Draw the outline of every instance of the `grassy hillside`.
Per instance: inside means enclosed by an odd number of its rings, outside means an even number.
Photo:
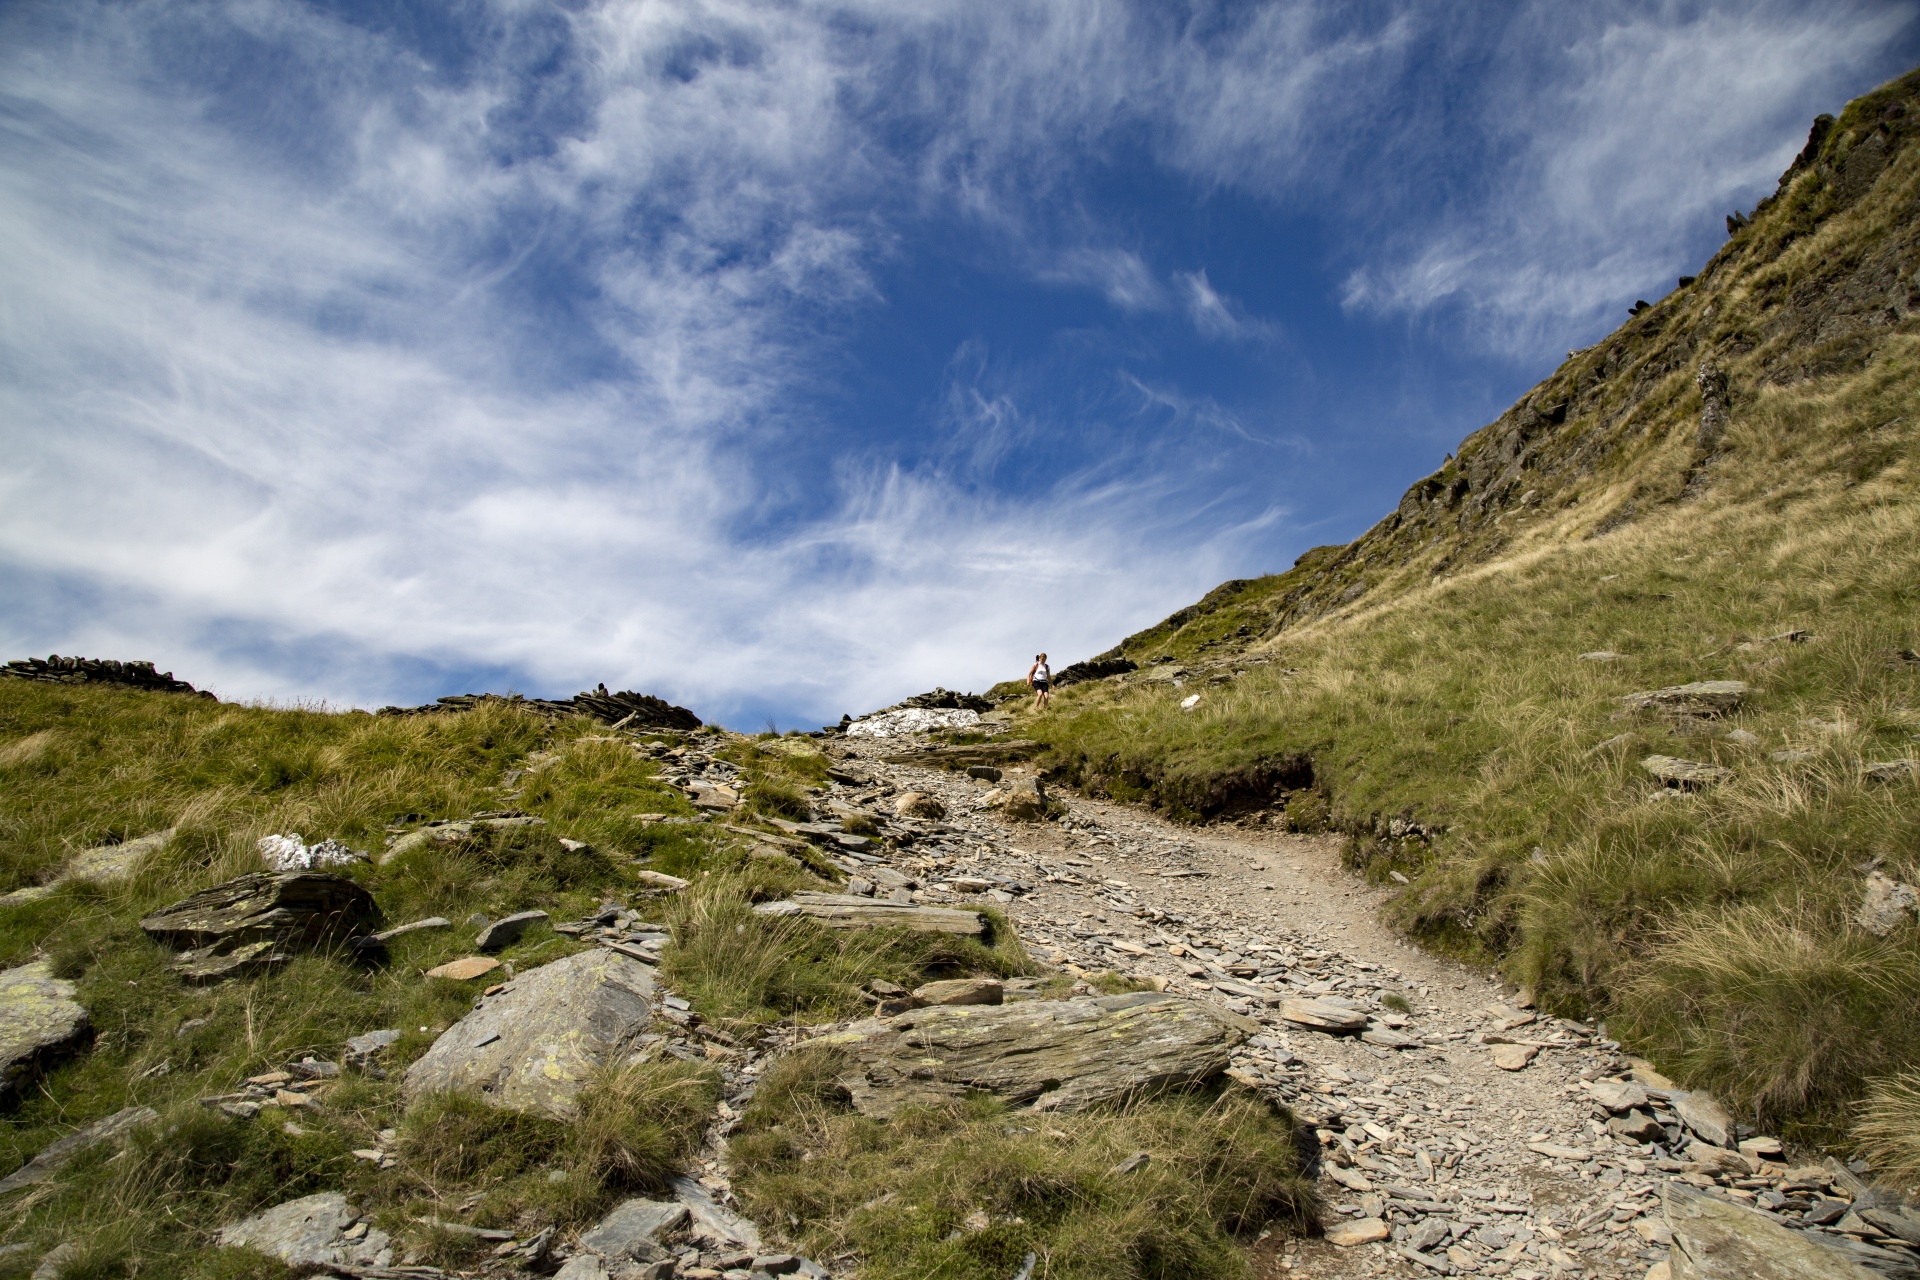
[[[1050,742],[1061,777],[1195,819],[1255,807],[1350,833],[1352,861],[1374,879],[1408,881],[1394,909],[1401,924],[1433,945],[1496,962],[1558,1010],[1596,1017],[1672,1071],[1801,1136],[1846,1144],[1857,1100],[1920,1058],[1920,937],[1911,921],[1882,939],[1851,922],[1870,863],[1897,880],[1920,880],[1920,794],[1912,777],[1878,782],[1863,766],[1920,755],[1920,275],[1920,73],[1824,118],[1778,189],[1694,278],[1553,373],[1350,546],[1315,549],[1287,574],[1229,584],[1110,652],[1139,670],[1070,687],[1021,730]],[[1708,678],[1746,681],[1753,690],[1738,713],[1713,720],[1628,713],[1622,695]],[[1654,753],[1727,766],[1732,780],[1696,793],[1667,789],[1640,767]]]
[[[845,931],[753,914],[751,904],[840,873],[750,851],[740,832],[771,812],[806,817],[827,762],[802,741],[774,744],[730,734],[617,734],[586,718],[554,719],[500,699],[445,714],[395,717],[227,706],[186,695],[0,679],[0,892],[45,883],[79,850],[174,827],[174,838],[124,881],[61,883],[38,901],[0,903],[0,967],[46,959],[93,1015],[94,1043],[33,1081],[0,1124],[0,1172],[8,1172],[80,1126],[138,1104],[160,1113],[126,1156],[100,1145],[42,1184],[1,1196],[1,1276],[26,1276],[56,1243],[75,1246],[62,1276],[235,1277],[285,1274],[261,1255],[212,1247],[219,1226],[303,1194],[343,1191],[416,1261],[465,1268],[489,1261],[490,1243],[421,1225],[427,1217],[530,1235],[551,1224],[566,1238],[630,1194],[660,1191],[701,1146],[724,1087],[718,1065],[774,1027],[863,1015],[862,985],[968,973],[1017,974],[1031,967],[1004,921],[992,945],[905,930]],[[822,1098],[799,1062],[742,1118],[732,1176],[768,1231],[826,1256],[862,1256],[867,1276],[1002,1276],[1029,1249],[1043,1255],[1047,1277],[1145,1275],[1162,1256],[1188,1259],[1183,1274],[1232,1280],[1247,1270],[1233,1233],[1302,1222],[1310,1200],[1297,1173],[1290,1118],[1242,1095],[1156,1101],[1075,1121],[1072,1144],[1010,1125],[990,1099],[881,1126]],[[507,1112],[460,1093],[404,1105],[400,1075],[487,985],[424,977],[426,969],[472,952],[478,927],[469,917],[543,908],[556,923],[576,919],[612,898],[671,928],[658,973],[723,1039],[697,1041],[687,1062],[666,1055],[606,1072],[588,1086],[572,1124]],[[350,867],[391,925],[438,915],[457,924],[395,939],[385,963],[356,963],[342,951],[311,951],[270,972],[209,986],[186,985],[137,922],[155,909],[260,865],[255,841],[285,831],[379,852],[390,832],[513,806],[548,822]],[[348,1066],[317,1107],[268,1107],[237,1120],[201,1102],[306,1055],[339,1061],[346,1039],[382,1027],[402,1030],[378,1074]],[[661,776],[650,743],[726,759],[741,769],[749,807],[706,821]],[[1167,1167],[1120,1195],[1109,1155],[1147,1130],[1163,1136]],[[587,945],[541,925],[497,955],[523,972]],[[692,888],[661,898],[635,874],[646,869],[692,878]],[[1011,1222],[982,1233],[952,1230],[981,1204]],[[896,1191],[908,1223],[862,1211],[882,1191]],[[836,1155],[831,1187],[799,1162],[816,1148]],[[353,1155],[372,1148],[394,1157],[383,1166]]]

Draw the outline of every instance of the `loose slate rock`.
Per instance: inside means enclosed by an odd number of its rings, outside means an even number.
[[[831,928],[904,927],[921,931],[950,933],[979,938],[987,932],[987,918],[979,912],[863,898],[858,896],[822,893],[796,893],[788,900],[758,904],[752,909],[758,914],[777,916],[808,916]]]
[[[583,952],[520,974],[447,1031],[407,1070],[403,1090],[410,1100],[448,1090],[473,1089],[494,1106],[571,1118],[578,1093],[593,1070],[616,1060],[648,1026],[653,983],[649,966],[604,948]]]
[[[1920,909],[1920,897],[1912,886],[1894,880],[1876,869],[1868,875],[1863,891],[1861,904],[1855,915],[1855,920],[1863,929],[1877,937],[1885,937],[1913,918]]]
[[[687,1221],[689,1214],[688,1206],[675,1202],[664,1202],[635,1197],[620,1204],[580,1238],[580,1246],[606,1258],[631,1259],[647,1262],[656,1261],[665,1256],[656,1238],[660,1233],[674,1229]]]
[[[938,981],[926,984],[911,993],[928,1006],[953,1005],[1001,1005],[1004,998],[1004,985],[996,979],[969,978]]]
[[[1686,1127],[1701,1139],[1717,1147],[1732,1148],[1735,1142],[1735,1128],[1733,1118],[1714,1098],[1702,1091],[1675,1093],[1671,1101],[1672,1108]]]
[[[300,871],[283,873],[252,872],[188,897],[140,921],[141,928],[157,940],[185,949],[171,966],[190,981],[215,981],[286,961],[297,949],[360,934],[379,914],[370,893],[349,878],[333,874]]]
[[[482,951],[500,950],[516,941],[530,925],[549,921],[548,913],[538,910],[530,910],[512,914],[491,923],[481,930],[476,940],[476,948]]]
[[[1216,1077],[1228,1066],[1232,1050],[1259,1029],[1255,1023],[1193,1000],[1149,992],[1071,1001],[1024,1001],[996,1006],[944,1006],[915,1010],[886,1021],[868,1020],[817,1041],[849,1050],[856,1065],[838,1081],[861,1113],[884,1118],[909,1105],[957,1098],[977,1090],[1045,1110],[1073,1111],[1155,1089],[1191,1086]]]
[[[1645,1087],[1638,1082],[1603,1079],[1589,1084],[1588,1089],[1595,1102],[1617,1114],[1648,1106],[1649,1096]]]
[[[359,1240],[347,1240],[344,1233],[360,1219],[340,1192],[315,1194],[278,1205],[253,1218],[223,1228],[218,1239],[221,1247],[249,1247],[277,1258],[295,1270],[329,1269],[339,1267],[385,1267],[391,1264],[390,1236],[377,1228],[370,1228]]]
[[[1722,766],[1687,760],[1660,754],[1652,754],[1640,760],[1641,767],[1660,781],[1671,787],[1690,789],[1721,783],[1733,777],[1733,771]]]
[[[1368,1026],[1369,1016],[1362,1011],[1346,1008],[1320,1000],[1295,998],[1285,998],[1279,1006],[1280,1016],[1288,1022],[1318,1030],[1333,1032],[1360,1032]]]
[[[1860,1266],[1805,1234],[1782,1226],[1757,1212],[1699,1192],[1679,1182],[1669,1182],[1664,1191],[1665,1217],[1674,1239],[1669,1261],[1673,1280],[1878,1280],[1874,1272]]]
[[[0,1101],[14,1097],[26,1082],[52,1061],[82,1047],[91,1037],[92,1029],[89,1012],[74,1000],[75,984],[53,977],[50,962],[38,961],[0,973]]]
[[[58,1140],[42,1150],[23,1166],[0,1181],[0,1194],[37,1183],[50,1176],[83,1150],[104,1141],[117,1141],[137,1127],[156,1122],[159,1114],[149,1107],[135,1106],[126,1108]]]
[[[669,1181],[678,1202],[686,1207],[691,1219],[690,1230],[695,1237],[708,1240],[721,1245],[738,1244],[758,1255],[763,1249],[762,1240],[755,1225],[720,1206],[708,1190],[692,1179],[679,1174]]]
[[[1738,710],[1749,690],[1749,685],[1740,681],[1715,680],[1694,682],[1682,685],[1631,694],[1621,699],[1628,709],[1637,711],[1650,710],[1697,716],[1716,716]]]
[[[1327,1229],[1324,1237],[1329,1244],[1341,1247],[1352,1247],[1385,1240],[1391,1236],[1391,1230],[1386,1222],[1378,1218],[1364,1218],[1337,1224]]]
[[[1519,1071],[1528,1066],[1538,1054],[1538,1048],[1533,1045],[1509,1043],[1492,1045],[1492,1058],[1495,1066],[1505,1071]]]

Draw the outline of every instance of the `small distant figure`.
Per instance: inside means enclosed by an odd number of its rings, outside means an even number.
[[[1050,703],[1051,674],[1046,652],[1040,652],[1027,673],[1027,682],[1036,692],[1033,710],[1037,711],[1045,709]]]

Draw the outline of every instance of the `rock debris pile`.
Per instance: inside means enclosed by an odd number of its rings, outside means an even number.
[[[191,683],[175,679],[171,672],[158,672],[151,661],[121,661],[60,656],[56,654],[44,659],[32,658],[13,660],[0,667],[0,678],[24,679],[38,682],[75,684],[92,683],[119,685],[154,691],[184,693],[216,701],[213,693],[197,690]]]

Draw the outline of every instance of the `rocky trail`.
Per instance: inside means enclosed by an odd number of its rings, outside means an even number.
[[[1316,1277],[1455,1274],[1618,1277],[1765,1274],[1738,1248],[1714,1270],[1671,1266],[1674,1215],[1697,1224],[1700,1196],[1760,1212],[1735,1215],[1730,1229],[1763,1258],[1792,1254],[1801,1230],[1823,1237],[1815,1261],[1851,1272],[1841,1253],[1883,1275],[1915,1275],[1913,1217],[1837,1162],[1790,1167],[1780,1142],[1738,1126],[1711,1098],[1681,1090],[1591,1026],[1534,1013],[1526,996],[1467,968],[1413,949],[1379,921],[1383,894],[1340,866],[1338,839],[1228,826],[1181,828],[1136,809],[1073,798],[1064,820],[1012,825],[993,811],[1020,780],[983,767],[966,774],[878,760],[884,750],[857,745],[843,768],[851,801],[870,804],[917,791],[946,811],[892,856],[842,855],[850,874],[913,880],[892,893],[928,905],[994,899],[1036,957],[1085,975],[1118,972],[1257,1021],[1261,1029],[1234,1052],[1230,1075],[1287,1103],[1317,1133],[1327,1232],[1321,1239],[1263,1241],[1256,1252],[1263,1272]]]

